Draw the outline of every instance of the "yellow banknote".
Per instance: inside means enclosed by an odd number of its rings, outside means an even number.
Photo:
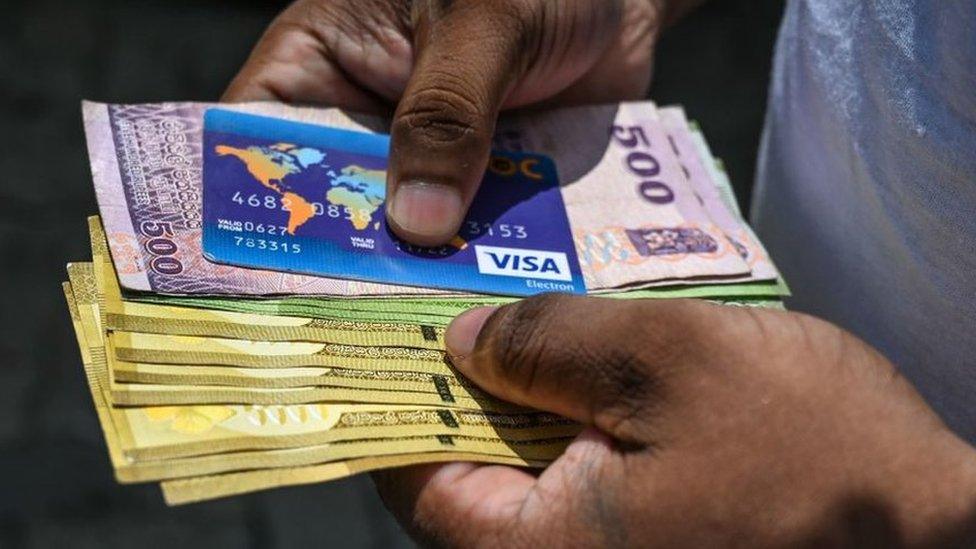
[[[362,370],[358,372],[334,369],[331,382],[319,387],[277,389],[238,387],[192,386],[176,388],[167,385],[122,383],[111,381],[107,373],[99,371],[101,385],[110,390],[110,400],[119,406],[162,406],[196,404],[292,404],[324,402],[442,405],[459,409],[505,412],[524,411],[520,408],[491,397],[456,375],[443,361],[442,355],[432,351],[421,351],[420,357],[404,363],[420,369],[432,370],[440,373],[427,375],[426,382],[408,372],[393,373]],[[69,276],[81,295],[90,297],[78,307],[93,310],[88,326],[89,338],[104,337],[98,327],[100,306],[95,300],[103,296],[94,292],[91,286],[93,267],[85,262],[68,265]],[[283,354],[289,343],[273,346],[263,342],[256,343],[226,339],[224,356],[229,356],[229,349],[270,352],[272,356],[296,356]],[[357,346],[354,352],[345,346],[349,354],[379,355],[387,368],[393,367],[395,356],[417,357],[408,349],[390,348],[374,353]],[[182,340],[172,340],[156,355],[148,349],[139,349],[140,357],[164,361],[173,360]],[[150,338],[147,334],[121,333],[118,338],[124,349],[131,349],[132,339],[143,341]],[[117,355],[109,348],[106,360],[112,365]],[[95,352],[104,352],[100,344]],[[114,332],[109,341],[115,342]],[[364,367],[365,360],[357,364]],[[309,344],[317,348],[321,344]]]
[[[436,406],[463,411],[485,411],[503,413],[524,412],[528,409],[493,398],[482,398],[432,392],[409,392],[378,388],[334,387],[305,387],[274,389],[222,386],[165,385],[111,382],[111,401],[119,406],[214,405],[219,404],[268,405],[290,405],[320,403],[354,403],[358,404],[399,405],[415,404],[426,406]]]
[[[442,407],[375,405],[337,405],[325,404],[256,406],[250,405],[174,406],[120,408],[111,406],[110,391],[98,381],[106,369],[105,355],[97,343],[86,341],[86,334],[101,337],[95,328],[97,309],[90,294],[70,293],[70,286],[66,286],[66,294],[73,297],[71,309],[95,403],[109,446],[118,449],[112,453],[114,465],[119,466],[132,461],[200,455],[236,450],[286,448],[355,439],[396,437],[401,436],[447,435],[524,440],[569,436],[579,429],[575,424],[558,416],[543,413],[505,414],[452,410]],[[81,268],[74,268],[71,276],[77,282]]]
[[[463,452],[491,459],[501,457],[517,460],[521,464],[552,461],[560,455],[572,438],[566,437],[520,441],[510,441],[498,438],[472,437],[456,435],[427,435],[341,441],[325,444],[282,449],[241,451],[161,460],[135,462],[116,470],[116,476],[122,483],[153,481],[261,469],[304,466],[369,457],[436,452]]]
[[[467,398],[488,398],[488,395],[471,383],[452,376],[398,371],[377,371],[335,368],[283,368],[261,369],[218,366],[163,364],[121,361],[116,358],[110,363],[114,380],[118,382],[167,385],[228,386],[243,388],[276,389],[312,387],[345,387],[361,389],[430,393],[438,395],[441,401],[453,401],[459,396]]]
[[[357,376],[361,373],[372,374],[368,371],[331,368],[307,367],[254,369],[225,366],[167,364],[125,361],[116,359],[113,364],[112,376],[117,382],[171,385],[214,385],[272,389],[332,385],[329,381],[335,374]],[[403,372],[389,372],[388,379],[404,385],[405,390],[426,392],[433,387],[429,379],[432,375]]]
[[[499,412],[513,412],[526,410],[492,397],[469,382],[448,371],[447,375],[412,372],[358,370],[339,368],[319,369],[319,375],[312,385],[293,387],[257,387],[253,384],[211,383],[195,385],[192,380],[193,371],[207,371],[201,365],[185,366],[133,363],[118,360],[111,334],[105,351],[110,371],[111,402],[125,406],[151,406],[197,404],[255,404],[259,405],[315,403],[319,402],[348,403],[440,405],[450,408]],[[238,368],[236,372],[238,379],[265,375],[275,370]],[[164,372],[169,375],[170,384],[160,384],[152,379],[140,378],[140,374],[157,377]],[[210,376],[217,370],[225,370],[223,381],[227,381],[226,372],[236,370],[232,368],[210,367]]]
[[[110,457],[120,482],[141,482],[189,476],[210,475],[221,472],[295,466],[392,454],[435,452],[463,452],[482,461],[521,464],[543,463],[556,458],[579,428],[570,422],[547,414],[534,414],[521,416],[495,416],[495,425],[486,420],[491,416],[466,413],[457,415],[442,409],[347,407],[339,422],[342,428],[363,431],[371,428],[379,437],[347,440],[338,437],[331,443],[275,450],[241,451],[164,459],[135,460],[120,449],[117,425],[127,427],[131,435],[133,425],[124,421],[120,425],[112,420],[131,418],[133,412],[144,412],[149,416],[167,417],[174,431],[186,434],[200,432],[220,417],[200,406],[190,410],[172,409],[122,410],[110,409],[98,389],[95,375],[91,374],[93,398],[108,442]],[[297,424],[309,419],[300,417],[304,411],[314,416],[315,410],[292,407],[262,408],[254,407],[250,410],[252,423],[281,427],[287,424],[289,418]],[[97,366],[85,349],[90,347],[84,337],[83,323],[69,284],[64,287],[87,373]]]
[[[361,458],[302,467],[266,469],[180,479],[162,482],[161,486],[166,504],[179,505],[227,497],[276,488],[326,482],[375,470],[429,463],[456,461],[474,461],[504,465],[542,467],[547,463],[502,456],[488,456],[477,454],[454,452],[430,452],[417,454],[407,454]]]
[[[185,336],[166,334],[115,331],[108,336],[117,359],[123,361],[165,364],[231,366],[259,368],[323,367],[375,371],[403,371],[454,376],[454,370],[447,364],[444,351],[398,347],[375,347],[292,341],[259,341],[212,337]]]

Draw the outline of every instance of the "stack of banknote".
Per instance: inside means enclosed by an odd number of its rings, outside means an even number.
[[[581,427],[559,416],[515,406],[488,395],[456,372],[444,352],[444,329],[455,315],[476,305],[512,303],[514,297],[242,268],[209,261],[202,248],[202,129],[204,112],[212,105],[193,103],[118,105],[84,103],[84,119],[100,217],[89,218],[92,261],[70,263],[64,288],[94,404],[119,482],[161,481],[166,502],[180,504],[276,487],[325,481],[365,471],[429,462],[460,460],[540,467],[557,458]],[[698,129],[679,108],[638,102],[509,115],[499,122],[495,148],[544,154],[554,161],[587,293],[609,299],[701,298],[737,306],[780,307],[787,288],[736,205],[728,178]],[[383,132],[384,121],[330,109],[298,108],[273,104],[241,104],[220,108],[364,132]]]

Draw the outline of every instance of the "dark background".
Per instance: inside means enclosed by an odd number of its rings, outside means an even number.
[[[85,383],[60,289],[65,262],[89,258],[85,218],[96,211],[78,105],[82,98],[113,102],[144,102],[160,100],[216,100],[260,33],[283,4],[204,0],[132,1],[64,1],[6,2],[0,25],[0,364],[0,547],[226,546],[285,547],[312,545],[373,546],[382,547],[410,545],[374,494],[369,478],[358,477],[322,485],[286,489],[173,509],[164,506],[157,485],[116,485]],[[680,103],[700,122],[715,152],[725,160],[742,204],[748,203],[764,107],[772,47],[782,1],[723,0],[711,2],[666,33],[659,46],[652,98],[663,104]]]

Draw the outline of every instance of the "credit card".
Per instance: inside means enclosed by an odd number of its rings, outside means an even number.
[[[448,245],[430,248],[415,246],[399,239],[386,227],[385,208],[389,136],[321,126],[218,109],[205,112],[203,163],[204,200],[203,249],[207,260],[232,265],[366,281],[522,297],[548,291],[586,293],[554,164],[546,156],[519,152],[493,152],[488,170],[458,235]]]

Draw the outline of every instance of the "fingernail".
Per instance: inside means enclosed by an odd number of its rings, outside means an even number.
[[[455,361],[455,366],[460,361],[456,359],[468,357],[473,352],[477,338],[489,316],[497,310],[498,306],[490,306],[471,309],[457,316],[449,325],[445,334],[445,343],[449,354]]]
[[[452,186],[414,181],[408,181],[398,184],[388,213],[400,229],[417,236],[440,240],[445,240],[454,235],[463,215],[463,202],[460,192]]]

